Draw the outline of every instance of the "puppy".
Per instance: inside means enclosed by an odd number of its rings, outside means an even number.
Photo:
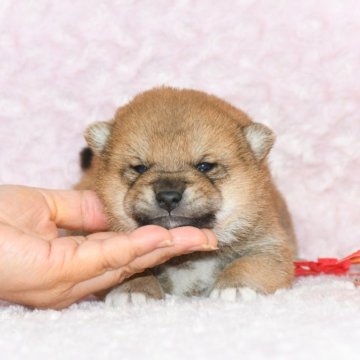
[[[194,253],[178,257],[147,272],[134,277],[112,290],[106,297],[107,302],[114,305],[125,302],[141,302],[147,299],[163,299],[165,293],[190,296],[201,295],[231,300],[251,297],[257,293],[268,294],[291,286],[294,274],[292,261],[295,251],[295,238],[290,216],[283,198],[273,183],[266,159],[276,137],[268,127],[252,121],[246,114],[216,97],[198,91],[173,89],[163,87],[144,92],[119,109],[111,121],[93,123],[87,130],[85,136],[89,146],[82,153],[82,166],[85,172],[77,188],[95,190],[103,202],[111,230],[129,232],[140,226],[154,224],[169,228],[188,226],[212,229],[218,238],[219,250],[209,253]]]

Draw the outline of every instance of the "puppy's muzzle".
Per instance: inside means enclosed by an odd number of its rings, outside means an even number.
[[[202,213],[189,210],[189,201],[184,194],[187,186],[187,184],[185,180],[177,178],[162,178],[153,183],[153,189],[155,201],[146,211],[135,212],[133,216],[140,226],[152,224],[161,226],[169,229],[182,226],[193,226],[201,228],[211,228],[215,220],[215,214],[211,211]]]

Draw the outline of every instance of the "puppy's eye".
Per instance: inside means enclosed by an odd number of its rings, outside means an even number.
[[[148,167],[144,165],[138,165],[136,166],[132,166],[132,169],[138,173],[141,174],[145,173],[148,169]]]
[[[216,165],[215,163],[214,163],[203,162],[196,165],[196,169],[201,172],[204,173],[208,172],[213,169]]]

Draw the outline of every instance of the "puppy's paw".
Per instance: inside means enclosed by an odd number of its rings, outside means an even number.
[[[125,292],[120,288],[116,288],[106,295],[105,302],[106,306],[113,307],[121,307],[128,304],[141,305],[147,303],[148,300],[153,298],[144,293],[138,292],[133,293]]]
[[[105,300],[105,304],[109,306],[118,307],[128,304],[142,305],[146,303],[150,300],[162,300],[165,296],[161,286],[157,279],[151,274],[140,274],[130,279],[113,289],[106,295]]]
[[[246,301],[251,301],[257,298],[258,297],[258,293],[254,290],[248,287],[241,287],[237,288],[214,288],[211,292],[209,296],[212,299],[219,299],[230,302],[234,302],[239,300]]]

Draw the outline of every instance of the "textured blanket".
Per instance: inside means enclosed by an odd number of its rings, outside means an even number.
[[[112,116],[116,108],[141,91],[161,84],[199,89],[218,95],[246,111],[252,118],[273,128],[278,137],[270,159],[275,179],[287,199],[295,222],[301,257],[311,259],[328,256],[342,257],[360,248],[360,41],[360,2],[356,0],[281,1],[275,0],[227,0],[223,1],[159,0],[130,1],[104,0],[38,0],[28,1],[0,0],[0,183],[16,183],[43,187],[68,188],[79,178],[78,153],[85,143],[82,134],[86,125],[96,120],[106,120]],[[19,306],[4,304],[0,306],[0,359],[7,359],[241,359],[307,359],[311,357],[354,359],[358,357],[358,343],[360,335],[360,289],[355,287],[349,278],[323,277],[298,279],[293,289],[257,299],[252,302],[230,303],[205,299],[183,299],[170,297],[164,302],[113,310],[95,301],[87,301],[62,311],[31,311]]]

